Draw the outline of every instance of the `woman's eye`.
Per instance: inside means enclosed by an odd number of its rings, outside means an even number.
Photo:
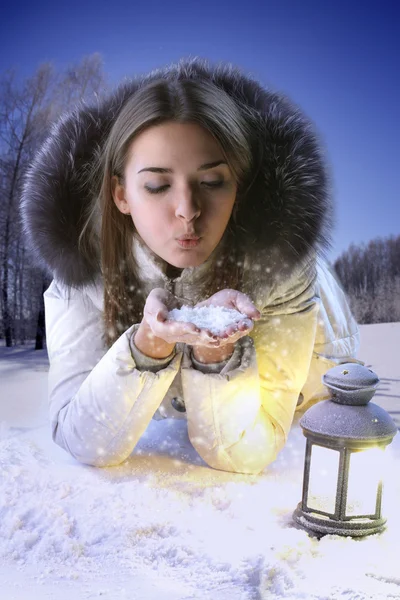
[[[152,194],[156,194],[161,193],[166,190],[169,186],[170,185],[165,185],[158,188],[153,188],[148,186],[144,186],[147,191]],[[202,182],[202,184],[208,187],[213,188],[221,187],[224,183],[224,181],[216,181],[212,182]]]
[[[152,194],[156,194],[161,192],[165,190],[165,189],[170,186],[166,185],[158,188],[153,188],[146,186],[144,186],[147,191]]]
[[[204,185],[211,187],[221,187],[224,183],[224,181],[215,181],[213,182],[203,182]]]

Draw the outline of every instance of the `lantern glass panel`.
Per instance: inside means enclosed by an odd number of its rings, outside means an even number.
[[[382,477],[383,467],[384,449],[378,448],[373,448],[350,453],[349,473],[346,508],[346,516],[361,515],[374,515],[376,510],[376,503],[379,483]]]
[[[339,469],[340,453],[339,451],[313,444],[311,449],[310,472],[307,499],[307,507],[313,509],[332,514],[335,514],[336,494]]]

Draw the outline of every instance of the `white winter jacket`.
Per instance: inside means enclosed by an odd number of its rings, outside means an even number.
[[[171,356],[164,359],[153,359],[145,356],[135,347],[133,337],[140,324],[133,324],[108,350],[101,344],[103,298],[102,284],[73,292],[68,304],[65,287],[54,279],[44,295],[47,345],[50,362],[49,383],[49,406],[53,440],[79,461],[96,466],[118,465],[129,457],[151,419],[175,418],[187,420],[189,438],[194,448],[207,464],[216,469],[241,473],[259,473],[274,460],[285,444],[295,411],[303,408],[309,401],[330,397],[320,378],[328,369],[340,363],[355,361],[359,345],[359,329],[349,309],[345,294],[328,263],[318,258],[316,265],[297,272],[279,289],[258,289],[253,301],[262,314],[250,334],[239,340],[230,359],[215,365],[200,364],[192,357],[191,348],[179,342]],[[134,249],[149,289],[168,283],[172,292],[181,297],[186,268],[179,278],[170,282],[144,246],[135,239]]]

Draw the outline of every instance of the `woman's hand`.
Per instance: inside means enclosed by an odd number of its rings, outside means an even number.
[[[216,347],[217,338],[210,331],[198,329],[195,324],[187,322],[168,320],[168,312],[175,308],[180,309],[186,302],[178,298],[168,291],[162,288],[154,288],[148,295],[144,308],[143,319],[147,324],[156,338],[159,338],[170,344],[182,342],[189,345],[196,346]]]
[[[223,307],[230,309],[234,309],[243,314],[247,315],[247,317],[236,323],[228,327],[216,336],[216,341],[210,346],[215,347],[222,347],[229,344],[233,344],[241,338],[248,334],[252,329],[254,325],[253,321],[261,318],[261,314],[247,295],[234,289],[226,289],[218,292],[206,300],[196,304],[195,308],[212,305]],[[214,335],[209,332],[211,336]]]

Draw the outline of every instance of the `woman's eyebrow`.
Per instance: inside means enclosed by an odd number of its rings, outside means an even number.
[[[138,171],[137,173],[140,173],[146,171],[154,172],[159,173],[173,173],[173,170],[168,168],[154,167],[148,167]],[[227,165],[226,161],[220,160],[218,161],[213,162],[209,163],[206,163],[202,165],[198,168],[198,171],[207,170],[223,164]]]

